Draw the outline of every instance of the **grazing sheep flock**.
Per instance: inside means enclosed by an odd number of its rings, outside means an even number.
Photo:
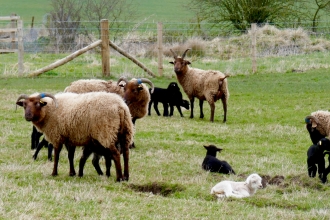
[[[158,116],[160,115],[157,105],[160,101],[164,108],[163,116],[172,116],[175,105],[182,118],[181,105],[189,110],[189,102],[183,99],[179,86],[176,82],[170,83],[166,89],[155,87],[150,80],[145,78],[128,80],[122,76],[117,82],[94,79],[73,81],[63,92],[54,95],[46,93],[27,95],[20,95],[15,104],[24,108],[25,119],[33,124],[33,132],[31,136],[31,149],[37,148],[32,158],[36,159],[39,151],[44,146],[48,146],[48,159],[52,160],[51,153],[53,146],[55,150],[52,176],[58,175],[58,165],[60,153],[64,143],[67,149],[70,167],[69,175],[76,175],[73,162],[76,146],[83,146],[83,152],[80,159],[78,176],[83,176],[84,165],[89,156],[93,153],[92,164],[99,175],[104,175],[99,165],[99,160],[103,155],[106,165],[106,175],[110,177],[111,160],[116,164],[116,181],[127,181],[129,177],[129,150],[134,144],[134,126],[137,119],[143,118],[146,114],[150,115],[152,103]],[[199,98],[200,118],[204,118],[203,109],[204,99],[208,102],[211,108],[210,121],[214,123],[215,102],[221,98],[224,113],[223,122],[227,122],[227,104],[229,97],[227,75],[215,70],[203,70],[189,67],[190,62],[184,59],[188,49],[180,57],[171,50],[174,58],[173,64],[177,80],[190,100],[190,118],[194,118],[194,98]],[[330,171],[330,165],[325,169],[325,156],[330,154],[330,140],[324,137],[329,137],[330,131],[330,112],[324,111],[316,111],[305,118],[306,128],[313,144],[307,149],[307,165],[309,177],[315,177],[317,172],[323,184],[327,181],[327,176]],[[253,173],[243,182],[225,180],[218,183],[211,189],[211,194],[219,198],[232,197],[241,198],[254,195],[258,189],[263,188],[262,179],[258,174]],[[201,166],[206,171],[225,174],[237,174],[227,161],[217,159],[215,155],[223,150],[213,145],[204,146],[207,152]],[[124,164],[124,173],[122,169],[120,159],[122,153]],[[45,138],[39,143],[39,139],[43,133]],[[144,84],[149,84],[150,89]],[[167,111],[170,106],[170,113]],[[330,163],[330,156],[327,157]]]

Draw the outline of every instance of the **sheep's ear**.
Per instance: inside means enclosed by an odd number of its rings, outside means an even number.
[[[203,145],[205,149],[208,149],[208,146]]]
[[[41,107],[48,105],[46,104],[48,103],[40,100],[39,102]]]
[[[175,65],[174,64],[174,62],[172,61],[168,63]]]
[[[316,121],[311,119],[312,124],[312,128],[313,128],[317,127],[317,123],[315,122]]]
[[[15,103],[17,104],[15,105],[18,105],[22,107],[23,107],[23,101],[19,101]]]
[[[191,64],[190,61],[185,61],[186,65],[190,65]]]
[[[223,149],[219,148],[217,148],[217,151],[221,152]]]

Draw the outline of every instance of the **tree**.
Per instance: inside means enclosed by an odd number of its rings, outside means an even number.
[[[79,0],[51,0],[52,11],[49,14],[48,21],[46,25],[49,31],[51,40],[56,42],[56,47],[58,53],[61,49],[69,50],[68,46],[73,42],[78,31],[80,25],[81,15],[81,10],[84,4]]]
[[[233,25],[237,29],[243,31],[249,29],[251,23],[255,23],[259,24],[268,22],[269,23],[283,21],[287,21],[294,17],[298,13],[295,10],[295,0],[192,0],[192,4],[190,4],[190,8],[197,14],[199,18],[204,18],[207,22],[218,23],[222,25]],[[203,16],[200,15],[203,13]]]
[[[317,8],[312,19],[312,31],[315,32],[316,32],[317,24],[317,20],[319,20],[319,12],[322,10],[328,10],[329,12],[330,5],[330,1],[328,0],[315,0],[315,5],[316,3]]]
[[[136,10],[134,10],[135,5],[133,4],[133,0],[87,0],[85,5],[84,16],[90,21],[99,21],[102,19],[108,19],[110,28],[119,27],[125,23],[116,22],[120,20],[122,21],[133,20],[136,18],[137,14]],[[100,34],[100,26],[99,22],[95,22],[97,23],[92,23],[92,25],[96,26]]]

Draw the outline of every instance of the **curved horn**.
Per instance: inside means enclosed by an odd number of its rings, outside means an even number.
[[[177,54],[171,49],[170,50],[172,53],[175,60],[177,58]]]
[[[139,80],[138,78],[138,82],[137,80],[138,84],[145,83],[149,84],[151,88],[151,93],[153,93],[154,89],[154,85],[153,84],[149,79],[145,78],[140,78]]]
[[[121,81],[125,81],[126,85],[128,82],[128,81],[126,77],[123,76],[119,78],[117,82],[117,84],[118,86]]]
[[[189,49],[186,49],[184,53],[182,54],[182,58],[183,60],[188,50],[192,49],[191,48],[187,48]]]
[[[41,99],[42,98],[49,97],[53,99],[55,104],[56,109],[58,105],[57,106],[57,101],[55,97],[56,96],[51,95],[53,94],[47,93],[40,93],[37,97]]]
[[[27,99],[29,96],[25,94],[21,94],[18,98],[16,102],[20,101],[22,99]]]
[[[21,94],[18,98],[16,102],[16,103],[22,99],[27,99],[29,96],[25,94]],[[16,106],[15,111],[17,111],[17,103]]]
[[[316,117],[312,116],[308,116],[305,118],[305,122],[307,123],[311,123],[310,120],[312,119],[313,120],[317,123],[319,123],[318,119]]]

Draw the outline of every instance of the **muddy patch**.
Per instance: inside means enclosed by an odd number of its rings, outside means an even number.
[[[184,187],[178,184],[172,184],[161,182],[151,182],[153,183],[141,184],[142,185],[136,184],[132,184],[128,185],[129,188],[135,191],[140,192],[145,192],[160,195],[166,197],[176,192],[184,191],[185,189]]]

